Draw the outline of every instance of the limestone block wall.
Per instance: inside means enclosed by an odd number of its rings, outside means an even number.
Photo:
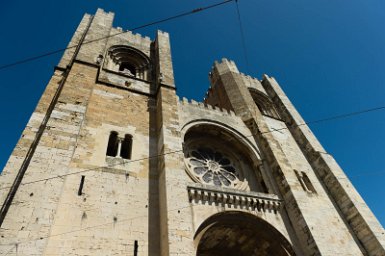
[[[89,14],[85,14],[82,19],[67,47],[68,48],[64,53],[58,65],[59,68],[63,69],[67,68],[66,67],[69,63],[75,52],[76,47],[79,43],[82,37],[82,36],[86,29],[90,21],[92,21],[93,17]]]
[[[7,162],[1,174],[0,173],[1,181],[1,185],[0,202],[4,202],[4,200],[17,174],[17,171],[20,167],[27,152],[33,141],[35,137],[39,127],[45,115],[50,101],[51,101],[56,89],[59,82],[62,78],[62,72],[58,71],[55,71],[44,92],[43,95],[39,101],[36,108],[33,112],[21,136]]]
[[[143,36],[137,33],[136,33],[129,31],[125,31],[121,28],[118,28],[112,27],[109,35],[111,36],[107,41],[106,45],[106,49],[110,48],[111,46],[118,45],[126,45],[134,48],[139,50],[150,57],[151,43],[152,43],[151,39],[147,36]]]
[[[101,53],[103,55],[106,49],[106,44],[109,39],[112,27],[112,23],[114,18],[114,13],[108,11],[108,13],[101,9],[98,9],[95,15],[93,16],[91,25],[83,43],[81,47],[78,56],[75,58],[78,60],[89,63],[96,63],[98,57]]]
[[[292,184],[291,189],[302,215],[306,222],[300,225],[306,225],[311,231],[319,249],[323,255],[333,255],[337,251],[344,252],[344,255],[358,255],[362,254],[359,247],[343,220],[328,197],[327,193],[318,179],[313,170],[289,131],[284,123],[272,118],[264,117],[265,121],[269,127],[270,131],[279,130],[271,133],[279,145],[292,169],[292,172],[286,173],[285,177],[288,184]],[[314,187],[316,192],[307,191],[303,189],[299,180],[294,171],[301,173],[305,173]],[[329,231],[332,226],[335,231],[331,232]],[[328,241],[334,241],[332,244]]]
[[[214,66],[212,73],[218,76],[211,81],[217,82],[214,86],[222,85],[228,95],[235,112],[241,116],[246,125],[250,128],[266,159],[266,165],[271,169],[275,184],[283,198],[288,215],[305,254],[326,255],[334,255],[337,251],[347,255],[360,255],[366,253],[347,226],[338,209],[334,208],[334,202],[329,198],[328,193],[321,183],[311,165],[287,127],[285,123],[275,119],[263,116],[254,103],[242,75],[235,71],[233,62],[225,60]],[[301,181],[296,175],[296,171],[303,172],[311,181],[315,179],[317,194],[309,196],[308,192],[304,191]],[[338,236],[344,239],[331,243]],[[337,225],[338,229],[334,232],[329,231]],[[323,225],[317,225],[323,221]],[[318,193],[318,189],[323,190]]]
[[[381,255],[385,254],[385,235],[380,224],[344,173],[332,156],[328,154],[318,141],[307,125],[278,84],[276,80],[265,75],[264,77],[263,84],[270,96],[274,101],[285,121],[289,124],[288,129],[299,146],[302,152],[309,162],[318,178],[318,181],[322,184],[331,200],[335,203],[336,207],[346,224],[357,239],[359,239],[366,251],[371,255]]]
[[[150,141],[149,106],[153,102],[148,97],[132,93],[128,91],[96,84],[93,90],[88,103],[85,122],[79,135],[78,144],[71,163],[71,172],[82,172],[67,178],[58,207],[52,234],[63,234],[51,237],[45,252],[47,255],[56,253],[74,255],[87,255],[94,253],[102,255],[133,255],[135,239],[138,243],[140,255],[149,255],[152,247],[157,247],[157,232],[159,223],[155,221],[149,222],[150,212],[157,211],[158,203],[154,200],[150,201],[150,186],[157,181],[154,177],[150,177],[149,154],[151,145]],[[131,163],[124,159],[118,159],[111,167],[106,160],[106,149],[110,131],[116,131],[120,134],[130,134],[133,138]],[[81,197],[77,194],[79,186],[81,175],[86,176]],[[157,196],[154,192],[151,197]]]
[[[25,176],[23,183],[34,181],[38,182],[20,187],[1,229],[2,241],[1,253],[5,253],[10,249],[9,255],[89,255],[95,253],[102,255],[118,254],[116,255],[133,254],[135,240],[139,246],[139,253],[143,255],[156,255],[159,247],[159,223],[156,217],[158,210],[158,193],[150,188],[157,183],[157,176],[150,169],[149,155],[155,145],[150,138],[150,117],[154,102],[151,98],[124,90],[95,83],[97,68],[81,64],[75,64],[72,69],[43,136]],[[112,167],[106,160],[106,151],[110,131],[116,131],[120,134],[129,134],[133,136],[132,153],[132,162],[118,158]],[[11,167],[2,174],[8,179],[2,179],[2,186],[10,183],[17,169]],[[78,195],[81,176],[85,176],[82,194]],[[42,106],[44,101],[51,93],[44,94],[38,106]],[[39,116],[37,110],[31,119],[30,124],[36,122],[34,116]],[[11,159],[8,166],[15,166]],[[149,214],[155,217],[149,220]]]
[[[23,181],[17,192],[0,230],[3,242],[0,251],[5,252],[14,247],[8,255],[41,255],[47,242],[45,238],[49,236],[64,182],[63,178],[51,178],[70,173],[69,166],[75,149],[78,135],[83,122],[87,103],[96,74],[96,70],[84,70],[79,66],[75,65],[69,74],[67,84],[63,89],[42,137],[24,177]],[[53,78],[41,100],[31,120],[35,117],[44,115],[51,96],[57,85],[58,79]],[[10,178],[17,172],[19,168],[12,168],[3,173],[12,173]],[[22,140],[18,147],[23,146]],[[8,179],[2,179],[2,188],[3,182]]]
[[[267,95],[267,93],[262,85],[262,83],[256,78],[251,77],[251,76],[240,73],[244,84],[245,84],[246,87],[255,89]]]

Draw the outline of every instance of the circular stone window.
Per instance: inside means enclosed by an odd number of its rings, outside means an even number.
[[[236,166],[235,162],[230,157],[215,149],[210,148],[206,147],[197,147],[189,150],[185,156],[185,162],[189,175],[195,180],[199,182],[211,185],[228,187],[232,188],[237,187],[237,185],[241,183],[239,177],[240,173]]]

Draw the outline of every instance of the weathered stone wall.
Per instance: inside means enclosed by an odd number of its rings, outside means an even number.
[[[150,125],[156,113],[154,97],[143,92],[149,87],[148,82],[131,79],[136,85],[130,88],[98,83],[99,67],[95,61],[100,53],[104,54],[107,40],[99,40],[82,46],[75,63],[72,67],[33,157],[0,230],[1,240],[0,253],[10,255],[91,255],[95,254],[106,255],[133,255],[135,241],[139,242],[139,255],[159,255],[159,211],[157,186],[158,182],[157,170],[150,155],[156,155],[156,142],[154,130]],[[57,70],[51,80],[1,176],[1,201],[5,198],[29,147],[34,139],[60,81],[63,77],[62,70],[69,64],[75,49],[71,48],[65,52]],[[91,26],[84,41],[93,40],[109,34],[111,29],[113,14],[99,9],[95,16],[85,15],[70,44],[72,46],[78,43],[88,23],[92,19]],[[117,131],[121,137],[128,133],[133,136],[131,162],[120,158],[108,159],[106,152],[108,140],[111,131]],[[131,34],[114,39],[110,44],[119,43],[125,44],[124,39],[142,39],[130,42],[138,48],[143,48],[148,55],[150,51],[150,39]],[[84,176],[83,194],[78,195],[80,180]]]
[[[224,213],[249,213],[285,238],[297,255],[383,255],[383,230],[333,159],[324,150],[307,126],[297,126],[303,121],[274,79],[266,77],[262,82],[240,73],[234,62],[223,59],[221,63],[216,62],[210,76],[211,88],[204,103],[177,99],[175,86],[169,35],[158,30],[155,40],[112,27],[114,14],[99,9],[95,16],[85,15],[69,45],[73,46],[79,43],[91,20],[85,41],[73,63],[75,48],[67,49],[28,123],[0,178],[0,199],[3,203],[44,118],[61,81],[65,83],[22,181],[1,227],[0,254],[11,255],[133,255],[138,244],[138,255],[195,255],[200,241],[198,232],[206,220]],[[249,188],[233,189],[198,183],[186,171],[183,146],[188,133],[200,126],[217,131],[217,140],[227,140],[226,146],[251,163],[246,178],[249,182]],[[150,61],[149,76],[138,78],[109,69],[109,48],[117,45],[127,45],[137,50]],[[106,156],[109,137],[112,130],[122,137],[127,134],[132,136],[132,153],[130,159]],[[280,117],[272,118],[262,115],[250,93],[251,88],[269,96],[277,107]],[[266,188],[263,193],[257,189],[264,188],[256,178],[261,176]],[[66,66],[70,69],[66,80],[62,80]],[[80,193],[81,180],[85,181]]]
[[[265,74],[263,84],[270,96],[278,107],[283,118],[289,124],[288,129],[299,146],[303,154],[308,160],[318,178],[316,183],[321,182],[331,200],[336,206],[336,211],[340,213],[342,218],[349,229],[360,242],[370,255],[385,255],[385,237],[384,230],[373,214],[355,189],[347,177],[335,161],[334,158],[325,151],[278,84],[274,78],[269,78]]]
[[[53,111],[50,119],[30,164],[25,174],[22,184],[18,190],[2,226],[4,244],[11,244],[0,249],[4,251],[11,247],[15,247],[14,253],[16,252],[20,255],[41,255],[47,242],[52,227],[65,178],[57,178],[57,176],[66,175],[71,172],[69,166],[76,147],[78,135],[83,122],[86,108],[96,73],[96,68],[85,73],[81,66],[74,65],[70,73],[66,84]],[[45,106],[50,102],[51,87],[58,86],[53,78],[52,84],[47,87],[47,92],[40,101],[39,106],[32,117],[39,116],[39,110],[46,110]],[[18,169],[14,168],[8,172],[16,173]],[[24,144],[19,142],[19,147]]]
[[[242,74],[235,71],[233,62],[228,61],[216,64],[212,73],[219,75],[218,83],[223,85],[228,95],[236,114],[240,116],[255,134],[255,138],[261,149],[268,164],[273,171],[273,177],[282,197],[291,222],[305,254],[312,254],[333,255],[337,252],[347,255],[358,255],[366,253],[349,228],[334,205],[334,201],[330,199],[328,193],[309,162],[284,122],[271,118],[263,116],[256,106],[247,90],[248,86]],[[304,190],[294,171],[306,174],[315,188],[316,193],[310,193]],[[332,226],[334,231],[330,232]],[[337,237],[342,238],[337,241]]]
[[[139,241],[139,254],[148,254],[148,249],[156,239],[149,239],[150,229],[155,235],[159,223],[153,223],[150,227],[148,217],[150,211],[156,210],[158,205],[149,202],[149,186],[157,180],[150,179],[149,162],[148,158],[151,146],[149,120],[150,112],[149,107],[153,100],[145,96],[139,95],[128,91],[96,84],[93,89],[88,102],[84,123],[78,137],[77,146],[70,165],[71,173],[82,172],[67,177],[62,192],[51,234],[69,233],[50,238],[45,254],[62,254],[77,255],[88,254],[94,249],[97,253],[105,255],[114,254],[120,255],[133,253],[135,240]],[[111,131],[117,131],[120,135],[129,134],[133,136],[132,153],[132,159],[145,159],[125,164],[130,160],[118,159],[109,167],[106,156],[107,142]],[[77,195],[81,175],[86,176],[82,196]]]
[[[189,129],[195,126],[205,124],[211,125],[213,129],[222,130],[227,130],[234,135],[233,145],[240,143],[247,147],[252,148],[251,153],[256,165],[261,165],[264,160],[261,157],[261,152],[259,147],[253,139],[253,135],[248,127],[244,123],[242,119],[233,112],[218,108],[194,101],[189,102],[185,97],[179,104],[180,125],[182,133],[182,139]],[[288,219],[285,211],[280,210],[277,212],[265,209],[258,209],[247,206],[249,204],[235,201],[233,203],[225,204],[220,203],[210,198],[210,195],[205,195],[206,199],[192,200],[191,209],[192,221],[194,234],[206,219],[219,213],[231,211],[248,212],[266,221],[271,225],[278,230],[296,247],[298,243],[295,236],[288,233],[292,232],[291,227],[288,227]],[[262,174],[270,192],[276,190],[269,177],[270,169],[266,168]],[[187,177],[186,184],[191,184],[192,180]],[[247,192],[237,191],[243,195],[247,195]],[[194,240],[195,247],[200,240]],[[210,190],[210,186],[206,189]],[[297,251],[301,251],[298,247]]]

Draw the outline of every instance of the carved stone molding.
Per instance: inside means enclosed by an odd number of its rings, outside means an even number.
[[[200,184],[187,185],[189,200],[191,202],[206,204],[226,205],[245,209],[255,211],[274,211],[276,214],[280,209],[282,205],[282,201],[276,195],[257,192],[245,191],[240,191],[232,189],[227,188],[223,188],[211,186]]]

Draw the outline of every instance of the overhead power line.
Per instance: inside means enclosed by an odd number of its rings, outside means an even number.
[[[83,44],[87,44],[106,39],[122,34],[127,33],[141,29],[147,27],[162,23],[172,20],[191,15],[207,10],[235,1],[236,0],[227,0],[222,2],[221,2],[203,7],[194,9],[190,11],[185,12],[172,16],[151,22],[132,28],[131,28],[126,31],[124,31],[110,35],[83,42]],[[62,52],[69,49],[75,48],[79,45],[74,45],[68,47],[59,49],[44,53],[43,54],[31,57],[16,61],[12,63],[6,64],[0,66],[0,70],[2,70],[14,66],[22,64],[43,58],[52,55]]]
[[[126,163],[141,161],[166,155],[171,154],[182,152],[184,150],[178,150],[174,151],[171,151],[163,154],[142,158],[123,162],[112,165],[88,169],[77,172],[61,175],[39,180],[23,183],[20,185],[25,185],[39,182],[71,175],[94,170],[102,168],[106,168],[118,165],[128,164]],[[385,109],[385,106],[377,107],[353,112],[329,117],[299,124],[291,127],[292,128],[305,125],[331,121],[345,118],[366,113],[377,111]],[[56,234],[25,241],[21,241],[17,243],[18,244],[50,238],[48,237],[59,236],[71,233],[103,226],[112,224],[115,222],[109,222],[107,223],[99,224],[94,226],[90,226],[80,229]],[[375,172],[372,172],[354,175],[353,177],[363,176],[375,174],[384,174],[385,171],[379,171]],[[136,216],[128,219],[118,220],[117,222],[129,221],[137,218],[146,217],[144,216]],[[275,132],[280,130],[289,129],[289,128],[282,128],[280,129],[276,129],[269,131],[265,132],[261,132],[261,134],[270,133]],[[13,243],[8,244],[2,244],[2,246],[7,245],[14,246],[7,251],[5,255],[9,254],[16,245]],[[168,210],[171,211],[180,210],[185,208],[189,208],[191,206]],[[347,179],[343,177],[337,179]],[[251,137],[255,135],[246,136],[246,137]],[[0,189],[5,189],[10,187],[2,188]]]
[[[123,162],[110,165],[92,168],[79,171],[51,177],[32,181],[19,184],[21,185],[26,185],[51,180],[57,178],[62,178],[68,176],[82,173],[95,170],[106,168],[110,168],[116,166],[128,164],[134,162],[142,161],[154,158],[157,158],[166,155],[178,153],[183,152],[183,150],[175,150],[177,151],[172,151],[157,155],[131,160],[126,161],[122,158]],[[280,132],[279,131],[311,124],[316,124],[335,120],[363,114],[376,111],[383,110],[385,109],[385,106],[378,107],[342,114],[328,117],[320,119],[302,123],[294,126],[275,129],[268,131],[261,131],[261,134],[276,132]],[[12,187],[4,187],[0,189],[0,190],[9,189]],[[255,135],[245,136],[246,137],[251,137]],[[381,172],[375,172],[378,173],[383,173]]]
[[[11,246],[10,250],[4,255],[4,256],[8,254],[16,245],[28,243],[37,241],[47,239],[51,237],[55,237],[87,230],[105,226],[108,225],[112,225],[118,223],[130,221],[141,218],[147,217],[149,215],[139,215],[137,216],[123,219],[110,222],[107,222],[95,225],[85,227],[78,229],[65,232],[48,235],[33,239],[22,241],[15,243],[0,244],[0,246]],[[185,209],[191,209],[191,208],[190,204],[189,206],[180,207],[168,210],[166,211],[168,212],[179,211]],[[126,244],[129,245],[131,244]]]
[[[128,218],[118,220],[110,222],[107,222],[95,225],[83,227],[78,229],[68,231],[44,236],[41,236],[37,238],[21,241],[3,244],[0,244],[0,246],[11,246],[9,250],[4,254],[3,255],[7,255],[15,248],[19,245],[46,239],[53,237],[55,237],[83,231],[96,228],[103,227],[109,225],[113,225],[117,223],[120,223],[130,221],[137,219],[148,217],[148,215],[144,214]],[[168,210],[167,209],[168,214],[169,212],[178,211],[185,209],[191,209],[191,207],[194,207],[198,205],[187,205],[189,206],[180,207]],[[90,211],[89,209],[85,209],[86,212]],[[126,245],[133,245],[132,243],[130,244],[127,243]],[[334,208],[329,208],[328,206],[328,209],[336,209]],[[95,207],[94,210],[96,209]]]
[[[341,119],[353,116],[376,111],[383,110],[385,109],[385,106],[378,106],[380,107],[376,107],[348,113],[333,116],[320,119],[302,123],[288,128],[282,128],[274,129],[273,131],[261,132],[262,134],[277,131],[293,128],[306,125],[312,124],[316,124],[320,123],[334,120]]]
[[[240,31],[241,36],[241,40],[243,51],[244,56],[247,68],[248,73],[250,73],[250,65],[248,57],[248,51],[247,51],[245,35],[243,26],[241,18],[241,16],[239,8],[238,0],[235,0],[236,7],[238,20]]]

